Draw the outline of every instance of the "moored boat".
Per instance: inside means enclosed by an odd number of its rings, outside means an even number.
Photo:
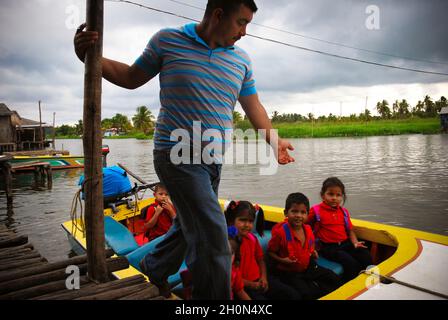
[[[334,300],[359,299],[371,299],[375,300],[384,299],[446,299],[448,295],[448,277],[444,269],[448,261],[448,237],[446,236],[356,219],[352,219],[356,236],[368,244],[375,266],[322,298]],[[104,210],[105,218],[105,233],[107,245],[113,249],[117,255],[126,256],[130,264],[130,268],[113,273],[117,279],[125,278],[141,273],[138,263],[148,252],[153,250],[156,244],[162,240],[163,236],[156,239],[140,247],[136,243],[132,234],[126,227],[126,221],[138,216],[142,208],[154,202],[153,198],[132,202],[126,202],[116,207],[115,211],[109,208]],[[86,240],[81,219],[66,221],[62,226],[65,231],[74,250],[78,255],[86,252]],[[262,205],[268,228],[278,222],[283,221],[284,217],[282,208]],[[341,265],[320,257],[316,263],[332,270],[338,274],[342,274],[343,270]],[[181,280],[179,272],[168,279],[173,289],[173,293],[181,292]],[[258,237],[264,250],[270,237],[270,231],[268,230],[263,238]],[[220,200],[223,209],[225,200]],[[187,268],[185,263],[180,270]]]
[[[70,155],[69,151],[63,150],[61,151],[49,149],[51,150],[28,151],[14,152],[5,152],[4,154],[13,157],[9,161],[16,172],[17,171],[29,171],[34,170],[33,163],[48,163],[53,170],[70,169],[84,168],[84,156],[80,155]],[[107,154],[109,153],[109,147],[103,144],[102,149],[103,161],[105,166]],[[28,165],[21,167],[21,164],[28,164]]]
[[[84,156],[60,155],[41,155],[39,156],[13,156],[13,159],[9,162],[14,166],[20,166],[20,164],[33,162],[40,163],[44,162],[49,163],[51,168],[54,170],[67,169],[80,168],[84,167]],[[31,166],[23,168],[19,168],[15,171],[25,171],[35,169]]]

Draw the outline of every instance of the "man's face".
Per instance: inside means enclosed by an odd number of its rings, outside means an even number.
[[[238,10],[234,11],[230,15],[226,16],[223,15],[221,20],[218,26],[217,32],[220,36],[219,44],[223,47],[227,47],[232,46],[242,37],[246,35],[246,28],[253,18],[253,14],[252,10],[247,7],[243,4],[241,4]]]

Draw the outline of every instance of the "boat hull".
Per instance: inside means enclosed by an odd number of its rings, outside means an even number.
[[[33,161],[40,162],[44,162],[49,163],[52,169],[55,170],[67,169],[82,168],[84,167],[84,157],[80,156],[66,156],[62,155],[60,156],[14,156],[12,160],[10,160],[10,164],[17,164],[29,162]],[[35,168],[31,166],[32,167],[20,168],[16,169],[16,171],[29,171]]]
[[[448,237],[446,236],[356,219],[351,219],[358,238],[369,242],[376,248],[383,251],[383,257],[373,257],[378,262],[372,270],[383,276],[392,277],[441,294],[448,296],[448,275],[443,269],[448,263]],[[378,300],[385,299],[441,299],[440,296],[403,286],[395,283],[385,284],[379,282],[379,277],[362,273],[357,277],[322,298],[324,300],[333,300],[370,299]],[[119,211],[114,214],[110,209],[106,209],[104,213],[117,221],[121,221],[139,214],[141,209],[155,200],[147,199],[136,204],[136,208],[128,209],[124,206],[118,207]],[[74,224],[80,226],[77,222],[67,221],[62,226],[73,239],[76,245],[86,249],[86,240],[81,232],[72,232]],[[284,220],[283,208],[263,206],[266,221],[276,223]],[[130,266],[130,268],[113,273],[116,278],[122,278],[140,274],[138,270]],[[220,205],[224,207],[225,200],[220,200]]]

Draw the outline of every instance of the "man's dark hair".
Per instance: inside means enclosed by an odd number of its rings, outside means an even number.
[[[293,193],[289,194],[286,200],[285,207],[285,213],[295,204],[299,204],[297,205],[304,204],[306,207],[308,213],[310,208],[309,200],[304,194],[300,193]]]
[[[215,9],[220,8],[222,9],[225,15],[228,15],[236,11],[237,11],[241,4],[243,4],[250,9],[255,13],[258,9],[254,1],[255,0],[208,0],[205,13],[206,16],[209,16]]]

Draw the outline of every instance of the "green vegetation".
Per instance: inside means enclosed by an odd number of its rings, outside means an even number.
[[[359,115],[353,114],[349,116],[342,117],[338,117],[332,114],[325,116],[321,116],[317,118],[311,113],[306,116],[294,113],[292,114],[281,114],[276,111],[273,112],[271,119],[274,128],[278,130],[280,136],[287,138],[316,137],[335,137],[358,136],[393,135],[404,134],[431,134],[440,133],[440,121],[438,117],[438,113],[442,107],[448,106],[447,99],[443,96],[437,101],[433,102],[429,96],[425,96],[424,101],[419,101],[415,107],[411,107],[405,99],[393,103],[391,108],[386,100],[381,101],[376,104],[376,110],[380,116],[372,116],[370,110],[367,109]],[[250,122],[246,119],[236,122],[235,127],[244,130],[252,128]]]
[[[148,140],[153,139],[153,133],[146,135],[142,132],[137,132],[133,131],[135,132],[130,132],[126,134],[122,134],[114,136],[107,137],[103,137],[103,139],[131,139],[131,138],[139,140]]]
[[[136,109],[136,113],[132,118],[132,122],[125,115],[118,113],[113,118],[106,118],[101,121],[102,131],[105,139],[126,139],[133,138],[142,140],[145,139],[152,139],[154,128],[154,117],[149,109],[145,106],[141,106]],[[83,131],[83,121],[79,120],[77,124],[73,126],[67,125],[62,125],[56,128],[56,137],[59,139],[77,139],[82,137]]]
[[[423,119],[417,118],[412,119],[396,120],[380,120],[364,122],[328,122],[285,124],[279,124],[274,126],[279,132],[279,136],[287,138],[310,137],[335,137],[358,136],[373,136],[388,135],[411,134],[434,134],[440,132],[440,121],[436,118]]]
[[[440,133],[440,122],[438,114],[442,107],[448,106],[448,100],[442,96],[438,101],[434,101],[427,95],[412,108],[405,99],[393,103],[391,109],[386,99],[376,103],[376,110],[379,116],[372,116],[371,112],[367,109],[359,115],[354,114],[340,118],[332,114],[316,118],[311,112],[305,116],[298,114],[281,114],[276,111],[273,112],[271,119],[274,128],[278,129],[280,137],[291,138],[314,137],[332,137],[365,136],[411,134],[433,134]],[[102,128],[106,139],[152,139],[154,131],[154,117],[149,109],[145,106],[141,106],[136,109],[136,113],[132,118],[132,124],[126,115],[118,113],[113,117],[102,120]],[[80,119],[75,126],[62,125],[56,129],[56,138],[61,139],[81,138],[83,131],[83,123]],[[233,111],[233,119],[235,128],[246,130],[252,128],[250,122],[237,111]]]
[[[413,119],[393,120],[385,120],[357,121],[345,122],[341,121],[309,122],[301,122],[273,123],[274,128],[278,130],[279,135],[284,138],[334,137],[361,136],[400,135],[398,134],[433,134],[440,133],[440,120],[437,118],[411,118]],[[245,130],[253,127],[247,119],[238,123],[238,128]]]

